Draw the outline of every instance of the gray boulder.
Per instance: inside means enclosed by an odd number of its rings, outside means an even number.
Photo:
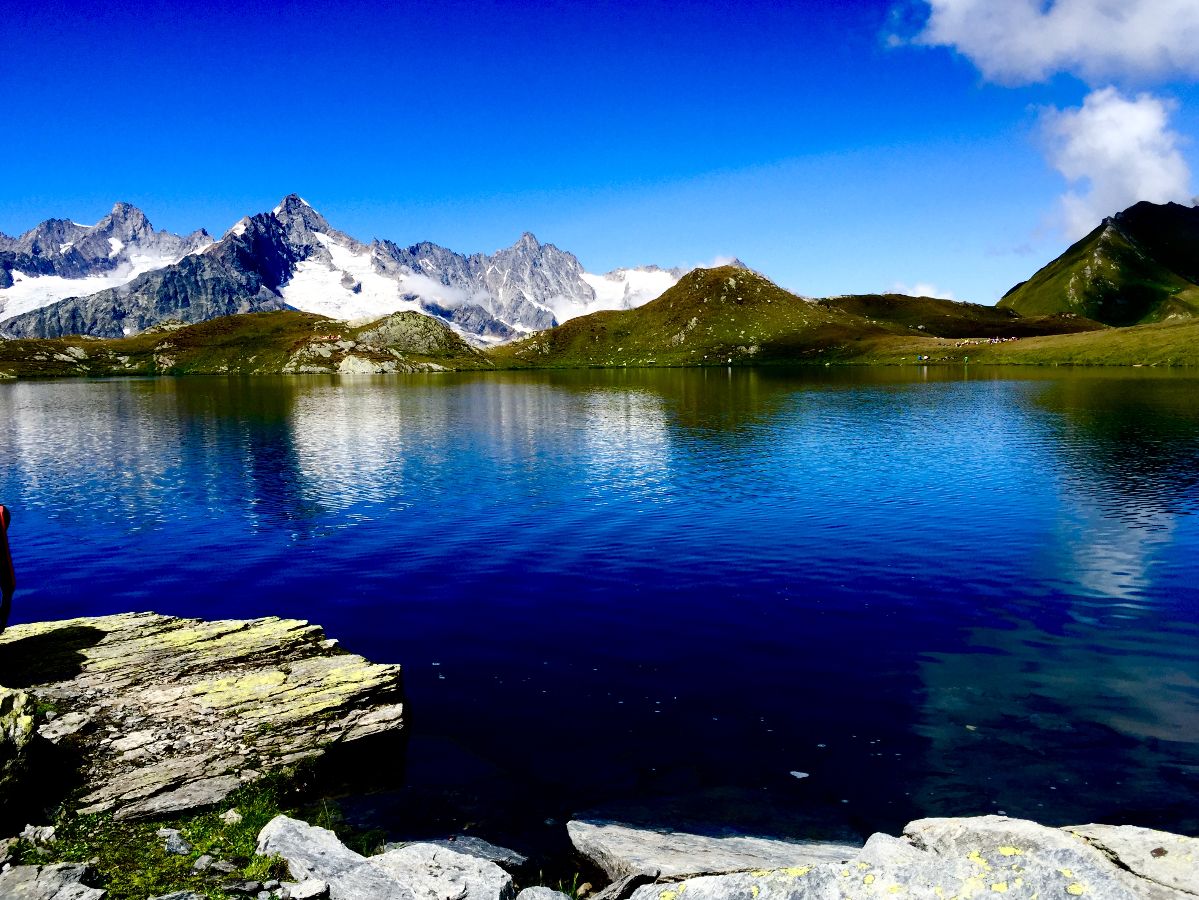
[[[399,882],[410,887],[418,900],[514,900],[515,892],[511,876],[492,861],[433,844],[418,843],[387,851],[368,860],[368,864],[388,873]]]
[[[302,882],[315,880],[327,883],[330,900],[513,900],[515,894],[510,876],[492,862],[430,844],[410,844],[368,859],[344,846],[332,832],[285,816],[277,816],[260,832],[257,849],[260,854],[280,857],[286,861],[292,876]]]
[[[149,900],[206,900],[205,896],[192,891],[182,891],[158,896]]]
[[[459,835],[451,838],[418,842],[389,843],[384,847],[387,851],[399,849],[413,843],[422,843],[443,848],[489,861],[508,869],[518,869],[528,864],[528,858],[513,850],[495,845],[478,837]]]
[[[515,900],[572,900],[569,896],[563,893],[544,886],[536,886],[523,889],[517,896]]]
[[[318,879],[310,879],[297,883],[283,883],[288,900],[324,900],[329,897],[329,887],[327,883]]]
[[[89,886],[87,882],[91,880],[92,873],[89,865],[72,863],[37,866],[18,866],[0,874],[0,896],[8,900],[101,900],[106,894],[105,890]]]
[[[1199,895],[1199,839],[1133,826],[1090,825],[1072,826],[1063,830],[1096,847],[1119,865],[1142,879],[1184,892]]]
[[[901,839],[876,833],[854,857],[842,863],[823,863],[692,878],[638,888],[632,900],[675,900],[684,894],[688,900],[805,900],[902,896],[924,900],[1004,894],[1023,899],[1085,897],[1094,900],[1194,900],[1194,894],[1127,870],[1085,836],[999,815],[974,818],[919,820],[908,825]],[[1142,847],[1141,836],[1108,834],[1107,839]],[[1172,845],[1185,863],[1190,838]]]
[[[858,848],[841,844],[778,840],[739,836],[718,837],[636,828],[616,823],[573,821],[567,825],[569,836],[576,849],[615,879],[631,874],[658,871],[663,878],[787,867],[848,859],[858,852]]]

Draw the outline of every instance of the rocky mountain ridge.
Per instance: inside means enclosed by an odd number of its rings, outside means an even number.
[[[1093,231],[1027,280],[1015,286],[997,304],[1025,316],[1071,313],[1113,326],[1125,326],[1199,317],[1199,207],[1142,202],[1103,220]]]
[[[603,275],[588,274],[575,256],[526,232],[513,246],[489,254],[464,255],[427,241],[404,247],[386,239],[364,243],[336,229],[306,201],[292,193],[270,212],[242,218],[216,243],[203,232],[182,239],[154,231],[140,211],[122,203],[98,226],[80,226],[65,220],[50,220],[18,239],[0,236],[0,278],[8,271],[8,284],[0,280],[0,334],[12,337],[57,337],[74,334],[111,338],[134,334],[166,319],[192,323],[224,315],[291,308],[347,320],[373,320],[403,310],[438,317],[475,344],[497,344],[597,310],[632,308],[650,300],[679,280],[684,271],[649,267],[619,270]],[[159,264],[132,271],[129,278],[94,286],[87,278],[99,271],[116,271],[126,247],[140,248],[143,260],[153,247]],[[28,295],[20,304],[5,300],[18,286]],[[112,257],[98,254],[106,246]]]

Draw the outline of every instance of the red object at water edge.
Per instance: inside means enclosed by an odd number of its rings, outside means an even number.
[[[2,594],[4,619],[7,617],[7,608],[16,586],[16,580],[7,537],[7,532],[11,517],[9,510],[0,504],[0,596]],[[0,619],[0,629],[4,622]]]

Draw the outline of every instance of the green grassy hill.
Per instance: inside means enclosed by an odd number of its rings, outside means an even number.
[[[998,306],[1026,316],[1043,316],[1070,312],[1108,325],[1125,326],[1199,316],[1199,209],[1175,204],[1158,205],[1142,202],[1109,219],[1028,280],[1011,289]]]
[[[521,341],[490,351],[497,364],[521,367],[756,364],[779,362],[833,361],[856,358],[871,348],[876,340],[892,338],[894,329],[865,321],[862,317],[791,294],[754,272],[732,267],[694,270],[656,300],[632,310],[601,312],[575,319]]]
[[[1061,334],[1101,329],[1103,325],[1071,313],[1026,317],[1011,309],[929,297],[915,297],[893,294],[831,296],[817,301],[820,305],[855,315],[870,323],[885,326],[898,326],[899,332],[914,331],[930,336],[957,338],[1023,337],[1052,334]]]
[[[280,311],[220,317],[189,326],[160,325],[128,338],[104,340],[81,337],[0,341],[0,378],[39,377],[190,374],[382,373],[490,368],[489,360],[439,321],[415,312],[400,312],[373,323],[356,327],[326,317],[295,311]]]

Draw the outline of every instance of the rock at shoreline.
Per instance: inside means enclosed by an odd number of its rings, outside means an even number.
[[[924,900],[1004,894],[1018,899],[1088,897],[1094,900],[1194,900],[1194,894],[1128,870],[1092,844],[1095,839],[1076,832],[998,816],[984,816],[975,818],[925,819],[909,823],[901,839],[877,833],[850,859],[840,864],[831,862],[684,879],[641,887],[631,897],[637,900],[775,900],[823,900],[829,898],[903,897]],[[1104,828],[1104,843],[1143,847],[1143,829]],[[1195,839],[1178,838],[1173,851],[1193,868]]]
[[[738,836],[718,837],[636,828],[616,823],[573,821],[566,825],[570,838],[576,849],[615,879],[628,875],[656,871],[664,878],[678,878],[694,875],[717,874],[768,868],[781,868],[848,859],[860,851],[857,847],[842,844],[779,840]]]
[[[102,900],[107,891],[88,885],[93,876],[89,865],[76,863],[63,863],[54,865],[32,866],[18,866],[0,874],[0,896],[8,900]]]
[[[451,838],[417,842],[390,843],[385,845],[385,850],[397,850],[414,843],[419,843],[441,847],[463,854],[487,860],[509,870],[520,869],[528,863],[528,858],[513,850],[495,845],[478,837],[463,835],[458,835]]]
[[[1199,838],[1191,838],[1134,826],[1116,826],[1091,824],[1063,829],[1095,846],[1120,866],[1127,869],[1141,879],[1199,896]]]
[[[259,834],[257,850],[260,854],[280,857],[286,861],[293,877],[303,881],[316,880],[327,883],[331,900],[513,900],[515,894],[511,877],[494,863],[431,844],[411,844],[367,858],[345,847],[332,832],[285,816],[277,816]]]
[[[523,889],[517,896],[515,900],[572,900],[568,895],[544,886],[536,886]]]
[[[84,787],[81,812],[112,812],[119,818],[162,816],[213,805],[241,785],[271,770],[320,755],[325,749],[403,727],[400,667],[374,664],[339,650],[318,627],[302,621],[275,618],[208,622],[141,613],[15,626],[0,636],[0,683],[19,688],[54,707],[59,714],[39,730],[45,739],[74,747],[82,758]]]

